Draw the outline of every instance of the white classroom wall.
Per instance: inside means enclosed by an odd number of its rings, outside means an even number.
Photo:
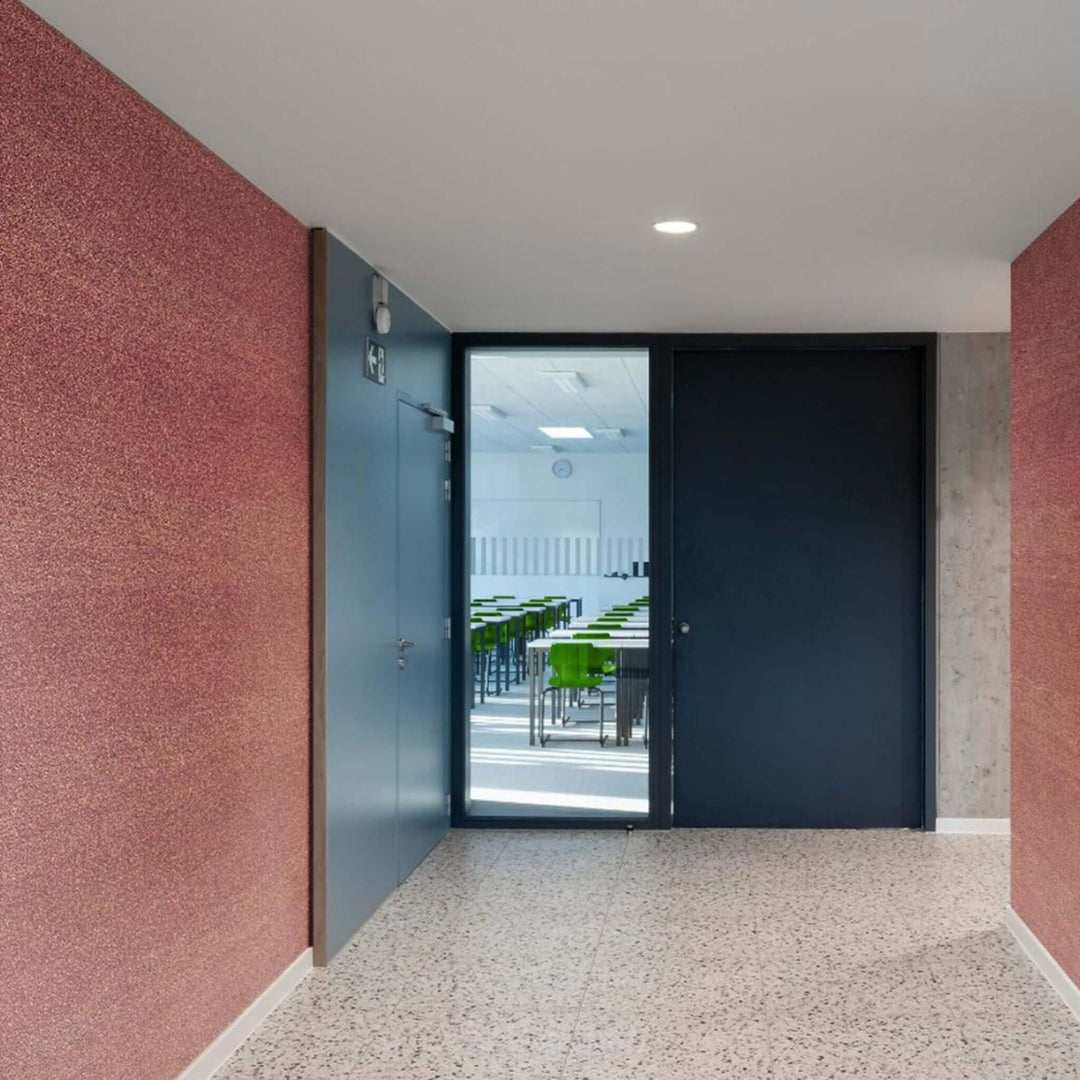
[[[649,592],[647,578],[623,580],[603,577],[609,571],[632,573],[634,560],[643,563],[648,557],[648,454],[629,453],[530,453],[473,453],[470,473],[472,520],[472,595],[510,594],[524,596],[555,594],[582,597],[586,614]],[[564,458],[572,463],[574,473],[563,480],[552,474],[552,463]]]

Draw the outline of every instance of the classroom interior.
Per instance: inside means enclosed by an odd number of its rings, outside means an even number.
[[[471,350],[470,565],[472,692],[469,725],[469,813],[471,817],[646,816],[649,810],[648,693],[649,599],[649,398],[647,349],[547,349]]]

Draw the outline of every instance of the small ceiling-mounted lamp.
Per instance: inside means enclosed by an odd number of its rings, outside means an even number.
[[[698,225],[694,221],[673,219],[653,222],[653,228],[658,232],[670,235],[687,235],[693,233],[698,229]]]
[[[549,438],[554,440],[577,439],[592,439],[593,435],[587,428],[575,426],[541,426],[537,429]]]
[[[373,292],[372,299],[373,321],[377,333],[384,336],[390,332],[392,320],[389,304],[389,281],[377,272],[373,279]]]

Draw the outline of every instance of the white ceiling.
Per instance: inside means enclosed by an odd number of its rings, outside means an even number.
[[[648,451],[648,350],[519,350],[473,349],[471,355],[471,404],[493,405],[506,414],[506,419],[488,419],[474,413],[471,419],[471,451],[540,453],[531,449],[538,445],[554,445],[566,453],[643,453]],[[600,428],[622,428],[623,438],[616,441],[603,437],[579,440],[549,439],[538,430],[540,426],[581,426],[595,433]],[[586,386],[577,394],[562,390],[542,371],[546,370],[577,371]]]
[[[1008,328],[1008,262],[1080,193],[1080,3],[1072,0],[270,0],[30,0],[33,7],[307,224],[325,224],[454,329],[740,331],[994,330]],[[653,235],[650,221],[684,215],[700,221],[700,233],[683,239]]]

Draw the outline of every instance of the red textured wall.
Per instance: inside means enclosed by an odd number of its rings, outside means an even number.
[[[152,1080],[174,1077],[308,945],[309,682],[308,667],[308,255],[305,229],[20,4],[0,0],[0,910],[0,1075],[7,1080]]]
[[[1075,981],[1080,985],[1080,205],[1078,201],[1012,264],[1012,789],[1013,907]]]

